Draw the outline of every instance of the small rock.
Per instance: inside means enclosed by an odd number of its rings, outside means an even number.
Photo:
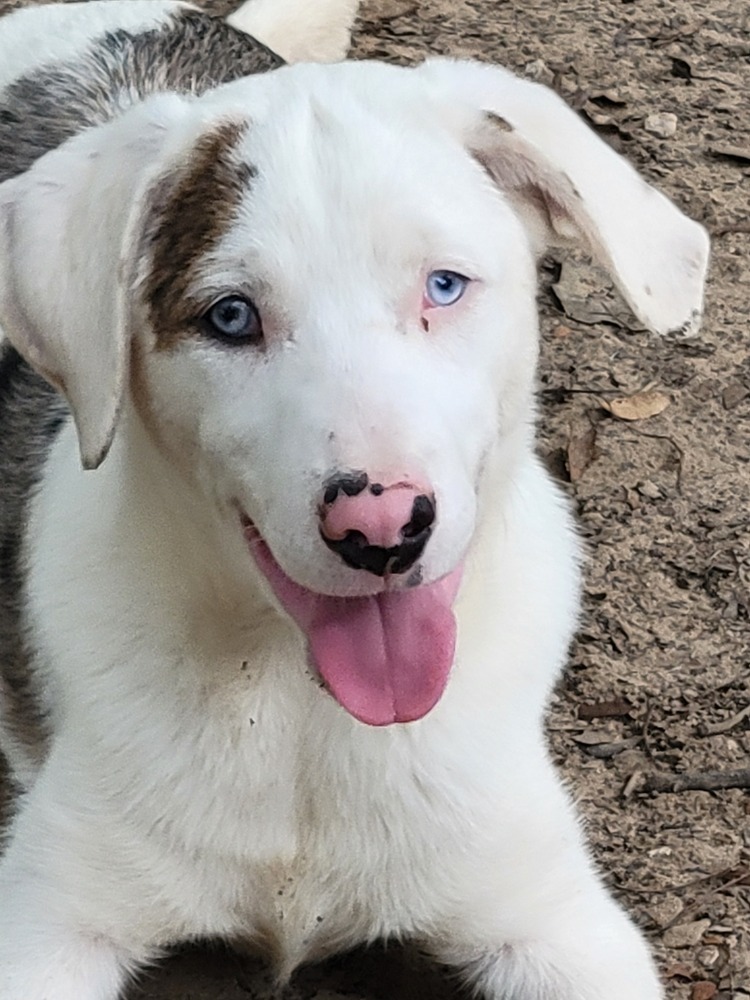
[[[714,945],[707,945],[699,950],[697,953],[697,958],[701,965],[707,968],[713,968],[719,960],[720,956],[720,950]]]
[[[659,927],[664,927],[672,922],[683,911],[683,905],[679,899],[675,896],[667,895],[661,900],[648,908],[648,913]]]
[[[678,120],[676,114],[665,112],[659,112],[647,116],[644,122],[644,129],[650,133],[662,138],[669,138],[675,134]]]
[[[542,59],[537,59],[528,63],[524,68],[524,75],[531,80],[550,86],[554,79],[554,73]]]
[[[573,332],[571,328],[563,324],[558,324],[552,329],[552,333],[553,337],[560,339],[564,339],[571,335],[572,331]]]
[[[663,942],[666,947],[675,948],[681,948],[694,947],[700,942],[703,935],[710,925],[710,920],[704,919],[669,927],[664,933]]]
[[[648,856],[652,858],[662,856],[669,857],[673,854],[672,848],[666,845],[661,845],[661,846],[651,849],[647,852]]]
[[[732,382],[723,389],[722,394],[722,404],[726,410],[731,410],[746,399],[750,394],[750,387],[747,386],[740,382]]]
[[[712,1000],[716,995],[718,991],[718,987],[713,982],[707,981],[698,981],[693,984],[691,995],[691,1000]]]
[[[649,499],[658,499],[662,497],[662,492],[659,487],[650,480],[646,480],[638,484],[637,487],[638,492],[643,496]]]

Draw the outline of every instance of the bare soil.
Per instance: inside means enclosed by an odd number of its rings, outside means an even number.
[[[664,971],[669,1000],[740,1000],[750,996],[750,791],[747,785],[716,790],[649,791],[676,778],[700,782],[720,771],[737,784],[750,768],[750,370],[747,299],[750,288],[750,6],[740,0],[366,0],[352,54],[410,63],[432,53],[476,57],[504,65],[555,87],[610,142],[714,234],[714,251],[705,327],[693,341],[660,340],[641,330],[599,274],[570,258],[548,259],[542,269],[543,357],[540,375],[540,451],[572,496],[589,549],[583,621],[549,715],[549,739],[557,760],[584,813],[595,854],[613,891],[649,935]],[[396,947],[351,955],[299,973],[286,1000],[458,1000],[454,985],[438,971]],[[265,1000],[277,996],[263,966],[218,949],[177,954],[133,990],[133,1000]],[[651,115],[676,115],[674,134],[657,135]],[[623,411],[641,419],[619,420],[607,407],[634,395]]]

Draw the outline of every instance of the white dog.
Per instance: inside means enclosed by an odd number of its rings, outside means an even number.
[[[541,717],[577,619],[579,548],[567,507],[534,455],[535,255],[547,243],[579,239],[609,271],[642,321],[656,332],[698,328],[708,237],[585,127],[553,92],[490,66],[437,59],[411,70],[372,63],[273,67],[279,61],[246,35],[176,3],[131,3],[23,10],[0,23],[0,323],[9,342],[0,362],[0,539],[1,743],[21,792],[0,868],[0,1000],[115,1000],[130,975],[174,942],[204,935],[251,941],[266,949],[283,979],[299,964],[381,936],[414,939],[493,1000],[657,1000],[662,994],[645,942],[594,874],[574,813],[545,752]]]

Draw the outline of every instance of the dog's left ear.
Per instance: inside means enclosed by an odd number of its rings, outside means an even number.
[[[700,325],[705,278],[709,253],[709,238],[703,227],[683,215],[671,201],[646,183],[624,159],[613,151],[549,88],[518,78],[507,70],[478,63],[435,58],[415,71],[426,77],[441,104],[466,107],[471,113],[460,121],[464,142],[494,181],[514,201],[538,249],[576,239],[587,246],[595,260],[606,268],[639,319],[653,332],[694,334]]]
[[[170,136],[170,126],[186,114],[186,101],[174,95],[164,95],[145,103],[117,121],[87,130],[36,161],[28,171],[0,185],[0,328],[20,354],[66,397],[76,423],[83,467],[90,469],[99,466],[111,445],[127,377],[131,329],[129,276],[134,264],[132,259],[146,208],[145,193],[161,161],[162,151]]]

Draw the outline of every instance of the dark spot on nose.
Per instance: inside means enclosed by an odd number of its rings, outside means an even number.
[[[326,483],[324,494],[324,503],[330,505],[334,503],[340,492],[351,497],[356,496],[360,493],[367,487],[369,480],[367,474],[363,472],[353,472],[334,477]]]
[[[405,538],[416,538],[426,529],[430,528],[435,519],[435,508],[433,500],[426,495],[422,494],[417,497],[414,502],[409,523],[402,529],[402,533]]]

